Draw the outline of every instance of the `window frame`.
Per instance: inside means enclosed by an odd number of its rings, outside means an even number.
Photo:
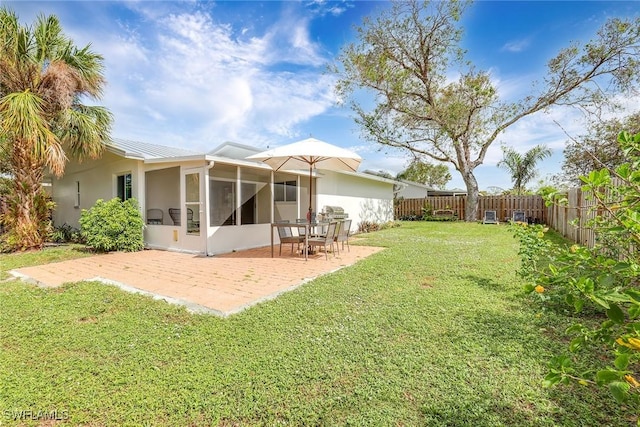
[[[274,182],[274,202],[287,203],[293,203],[297,202],[297,180],[289,180],[283,181]],[[286,196],[289,194],[288,187],[293,187],[293,201]],[[278,189],[281,185],[283,190],[282,199],[278,198]]]
[[[125,201],[129,199],[133,198],[133,177],[131,172],[126,172],[120,173],[115,176],[115,197],[118,197],[121,201]],[[127,176],[129,177],[128,188],[127,187]],[[120,180],[122,177],[122,189],[121,187]]]

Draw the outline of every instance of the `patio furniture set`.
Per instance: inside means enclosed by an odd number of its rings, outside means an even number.
[[[298,219],[294,225],[287,220],[278,221],[272,225],[272,229],[277,227],[280,243],[279,255],[282,255],[282,244],[291,244],[291,253],[293,253],[295,246],[300,254],[304,254],[305,259],[317,249],[323,248],[327,261],[329,248],[334,255],[340,251],[339,243],[344,251],[345,242],[347,245],[347,250],[350,250],[348,238],[350,233],[351,219],[346,219],[342,221],[318,222],[309,222],[304,219]],[[272,257],[274,256],[273,231],[272,233]],[[297,229],[297,235],[292,231]]]

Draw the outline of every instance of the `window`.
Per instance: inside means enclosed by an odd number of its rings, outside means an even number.
[[[278,182],[274,183],[274,200],[277,202],[293,202],[297,201],[297,190],[296,181],[285,181],[283,182]]]
[[[271,179],[271,171],[246,168],[240,168],[240,174],[241,178],[240,187],[240,224],[260,224],[269,223],[271,219],[271,210],[272,206],[271,189],[270,183]]]
[[[129,200],[132,196],[132,177],[130,173],[118,175],[116,184],[117,190],[116,188],[117,197],[122,201]]]
[[[211,226],[236,225],[236,213],[235,182],[217,179],[210,179],[210,222]]]
[[[76,180],[75,185],[76,189],[74,206],[75,208],[79,208],[80,206],[80,182]]]

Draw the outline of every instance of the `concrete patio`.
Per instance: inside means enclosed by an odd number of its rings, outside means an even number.
[[[68,282],[97,281],[117,286],[128,291],[142,293],[172,303],[185,305],[189,311],[227,316],[291,290],[315,278],[353,264],[383,249],[378,247],[352,246],[350,251],[344,250],[334,257],[330,252],[328,261],[323,253],[311,255],[307,261],[298,254],[291,254],[289,246],[283,245],[282,256],[278,256],[278,247],[275,248],[275,257],[271,259],[271,247],[265,247],[209,257],[167,251],[151,250],[129,253],[113,253],[13,270],[9,273],[24,280],[46,287],[56,287]]]

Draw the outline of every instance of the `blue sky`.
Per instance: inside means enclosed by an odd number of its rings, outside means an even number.
[[[353,26],[361,23],[364,17],[390,5],[381,1],[237,1],[215,2],[134,1],[130,2],[100,1],[0,1],[15,10],[23,23],[30,24],[39,13],[59,16],[66,33],[80,46],[89,44],[105,58],[107,85],[101,104],[110,109],[116,118],[112,136],[206,152],[227,140],[266,148],[293,142],[311,136],[358,152],[364,158],[360,169],[385,170],[395,175],[407,165],[408,155],[401,152],[388,152],[362,139],[349,108],[337,106],[333,90],[334,77],[326,73],[326,64],[334,60],[343,45],[354,39]],[[488,70],[504,99],[515,100],[525,96],[533,81],[544,78],[547,62],[572,41],[585,41],[594,37],[596,31],[609,17],[637,17],[640,13],[640,2],[552,1],[480,1],[473,4],[461,20],[465,30],[463,42],[468,57],[479,69]],[[489,151],[484,165],[475,170],[481,190],[493,186],[510,189],[511,183],[507,174],[495,166],[502,156],[500,144],[505,143],[523,152],[538,144],[547,144],[554,152],[553,157],[540,164],[540,179],[560,171],[564,144],[568,138],[556,122],[573,137],[581,134],[584,125],[575,111],[555,107],[548,114],[540,113],[521,121],[503,133]],[[448,187],[465,188],[458,173],[450,167],[453,178]]]

